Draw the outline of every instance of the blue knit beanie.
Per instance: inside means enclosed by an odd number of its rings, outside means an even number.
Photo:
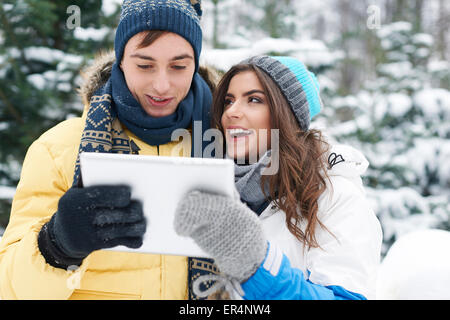
[[[121,12],[120,21],[116,31],[114,47],[115,47],[116,61],[121,61],[125,46],[129,39],[140,32],[148,30],[163,30],[175,33],[181,36],[189,42],[194,50],[196,66],[196,70],[198,70],[199,60],[202,44],[202,31],[200,25],[200,19],[202,14],[201,5],[201,0],[124,0]]]
[[[257,56],[245,60],[241,63],[255,65],[267,73],[278,86],[287,100],[302,130],[305,131],[309,130],[310,120],[319,113],[322,107],[322,102],[320,96],[320,86],[314,73],[310,72],[302,62],[292,57],[266,56]]]

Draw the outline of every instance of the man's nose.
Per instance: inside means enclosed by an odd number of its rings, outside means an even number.
[[[157,75],[153,82],[153,87],[155,91],[155,94],[161,95],[162,96],[168,92],[170,88],[170,80],[167,73],[164,71],[160,71]]]

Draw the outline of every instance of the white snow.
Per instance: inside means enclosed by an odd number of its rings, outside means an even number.
[[[429,56],[430,54],[430,49],[426,48],[420,48],[418,49],[417,49],[415,53],[417,57],[425,58]]]
[[[399,62],[386,64],[381,65],[378,67],[379,71],[392,77],[395,79],[397,79],[409,76],[413,68],[411,63],[408,61],[403,61]]]
[[[69,92],[73,90],[72,86],[69,82],[72,76],[72,73],[67,71],[65,72],[60,72],[49,70],[42,74],[33,74],[28,76],[27,79],[30,83],[38,89],[41,90],[45,88],[49,88],[51,89],[55,87],[59,91]]]
[[[0,199],[11,199],[13,198],[16,191],[16,188],[4,186],[0,186]]]
[[[431,89],[426,89],[416,92],[413,98],[414,103],[419,107],[428,119],[434,119],[439,118],[442,114],[446,119],[450,120],[450,91],[444,89],[434,88],[429,88]]]
[[[24,51],[25,55],[28,60],[34,60],[49,64],[60,63],[65,63],[71,65],[79,65],[83,60],[83,56],[66,53],[60,50],[48,48],[49,47],[38,47],[27,47]],[[20,52],[16,48],[12,48],[8,50],[8,54],[12,57],[16,58],[20,57]]]
[[[377,34],[379,38],[384,38],[388,36],[393,33],[403,32],[407,32],[411,30],[412,28],[412,24],[408,22],[404,21],[400,21],[398,22],[392,23],[388,25],[383,25],[380,30],[378,30]]]
[[[414,35],[413,35],[412,39],[413,43],[417,44],[418,45],[423,45],[429,47],[431,47],[434,43],[433,37],[431,35],[423,33],[419,33]]]
[[[444,72],[448,74],[448,73],[450,69],[450,64],[448,61],[438,60],[430,60],[428,64],[428,70],[431,72]]]
[[[450,232],[441,230],[431,229],[427,229],[409,233],[400,238],[392,245],[382,263],[379,271],[377,285],[377,299],[427,300],[428,299],[450,299]]]
[[[32,74],[28,76],[27,77],[27,81],[32,84],[35,88],[39,90],[43,90],[44,89],[46,85],[46,81],[43,75],[41,74]]]
[[[200,62],[215,67],[220,70],[225,71],[241,61],[252,56],[266,54],[288,55],[300,59],[306,66],[311,67],[322,65],[329,65],[344,56],[342,52],[331,52],[322,41],[310,39],[295,41],[290,39],[278,38],[263,38],[253,43],[247,42],[248,47],[225,49],[210,49],[206,48],[202,52]]]
[[[232,66],[249,57],[252,55],[251,49],[244,49],[207,49],[202,51],[202,54],[200,59],[200,63],[212,66],[222,71],[225,71],[231,68]]]
[[[121,5],[123,1],[121,0],[103,0],[102,3],[102,12],[106,15],[104,16],[109,16],[113,14],[117,8],[117,7]]]
[[[25,55],[28,60],[36,60],[51,64],[52,63],[62,60],[64,58],[65,54],[64,52],[56,49],[51,49],[47,47],[29,47],[25,49]]]
[[[66,92],[70,92],[74,89],[72,89],[72,85],[69,83],[58,83],[57,86],[57,90],[59,91]]]
[[[290,39],[278,38],[280,39],[268,38],[264,38],[254,43],[252,47],[255,53],[260,54],[267,52],[273,51],[280,52],[285,52],[287,53],[295,51],[298,49],[298,43]]]
[[[0,125],[0,131],[4,130],[8,130],[10,128],[10,124],[7,122],[1,122]]]
[[[390,94],[387,96],[388,108],[388,112],[395,117],[400,117],[404,115],[411,109],[412,105],[412,101],[410,97],[405,94],[397,93],[392,93],[394,94]]]
[[[6,12],[12,10],[14,6],[13,4],[2,4],[3,8],[4,11]]]
[[[414,189],[407,187],[401,187],[397,189],[375,189],[366,187],[368,196],[371,201],[373,210],[377,215],[383,227],[383,236],[386,241],[393,238],[397,239],[407,233],[416,230],[427,228],[436,228],[439,224],[448,220],[448,215],[438,214],[430,209],[430,201],[436,199],[430,199],[422,196]],[[439,201],[433,203],[436,207],[440,202],[445,204],[446,198],[442,199],[438,199]],[[415,214],[410,214],[412,210]]]

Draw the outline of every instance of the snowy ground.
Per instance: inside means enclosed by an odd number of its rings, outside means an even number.
[[[377,299],[411,300],[440,299],[445,300],[450,299],[450,232],[441,230],[428,229],[412,232],[407,234],[398,239],[391,247],[383,261],[379,272],[377,288]]]

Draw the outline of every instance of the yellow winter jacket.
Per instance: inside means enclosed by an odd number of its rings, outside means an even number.
[[[158,255],[98,250],[90,254],[76,271],[55,268],[46,263],[38,248],[37,239],[40,229],[56,211],[59,198],[71,187],[77,154],[85,120],[85,111],[83,117],[66,120],[45,133],[30,146],[23,164],[21,176],[12,205],[10,220],[0,243],[0,299],[187,299],[187,257]],[[105,78],[104,68],[108,69],[112,63],[112,55],[100,57],[105,61],[96,62],[96,73],[90,75],[88,88],[82,88],[84,102],[88,101],[87,93],[91,93],[98,85],[99,77]],[[126,129],[127,134],[140,148],[140,155],[169,155],[177,142],[172,142],[158,147],[147,145]]]

